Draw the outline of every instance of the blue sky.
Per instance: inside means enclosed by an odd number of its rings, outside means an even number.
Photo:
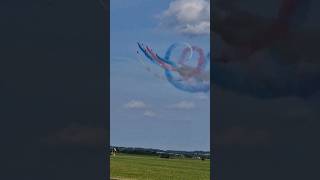
[[[137,59],[136,52],[138,50],[136,42],[142,42],[149,45],[157,52],[161,55],[173,42],[187,42],[202,47],[207,53],[210,47],[210,38],[206,31],[206,26],[197,26],[193,26],[199,29],[186,30],[163,26],[170,17],[164,18],[159,18],[169,7],[170,3],[175,2],[177,8],[181,0],[172,1],[168,0],[155,1],[151,0],[111,0],[111,34],[110,73],[111,87],[110,95],[111,99],[110,105],[111,119],[110,123],[111,137],[111,145],[179,150],[209,150],[210,146],[210,105],[209,94],[193,93],[184,92],[173,87],[169,82],[157,78],[147,71]],[[194,0],[184,0],[193,6]],[[196,19],[189,18],[193,19],[187,23],[194,23]],[[193,35],[188,37],[187,32]],[[184,21],[175,24],[183,24]],[[158,68],[150,65],[153,69]],[[200,8],[203,5],[198,4]],[[203,0],[203,4],[207,1]],[[173,12],[172,16],[176,16]]]

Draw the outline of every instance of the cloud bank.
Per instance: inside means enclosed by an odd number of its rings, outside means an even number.
[[[147,107],[145,103],[142,101],[134,100],[132,100],[130,101],[124,105],[125,108],[132,109],[143,109]]]
[[[144,116],[149,117],[155,117],[156,115],[153,111],[147,110],[144,112]]]
[[[173,28],[177,33],[189,36],[210,35],[210,4],[209,0],[175,0],[170,3],[168,8],[160,16],[160,25],[169,28]]]

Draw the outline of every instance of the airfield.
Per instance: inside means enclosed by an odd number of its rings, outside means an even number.
[[[143,155],[127,154],[120,153],[115,156],[110,155],[110,168],[111,180],[210,180],[210,160],[203,160],[187,158],[161,158],[158,156]]]

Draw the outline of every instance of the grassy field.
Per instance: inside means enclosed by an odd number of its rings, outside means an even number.
[[[199,160],[191,159],[169,159],[161,158],[154,156],[131,155],[123,154],[119,154],[110,157],[111,161],[110,163],[111,169],[110,168],[111,175],[111,179],[122,180],[210,180],[210,161],[208,160],[203,161]]]

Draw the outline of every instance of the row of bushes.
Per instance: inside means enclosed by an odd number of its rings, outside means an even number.
[[[176,153],[163,151],[153,149],[135,148],[124,148],[118,147],[120,148],[116,148],[117,152],[129,154],[146,155],[154,156],[158,156],[162,158],[194,158],[196,157],[202,159],[210,159],[210,155],[206,154],[202,154],[198,152],[174,152]],[[114,147],[110,148],[110,152],[111,152],[113,148]]]

